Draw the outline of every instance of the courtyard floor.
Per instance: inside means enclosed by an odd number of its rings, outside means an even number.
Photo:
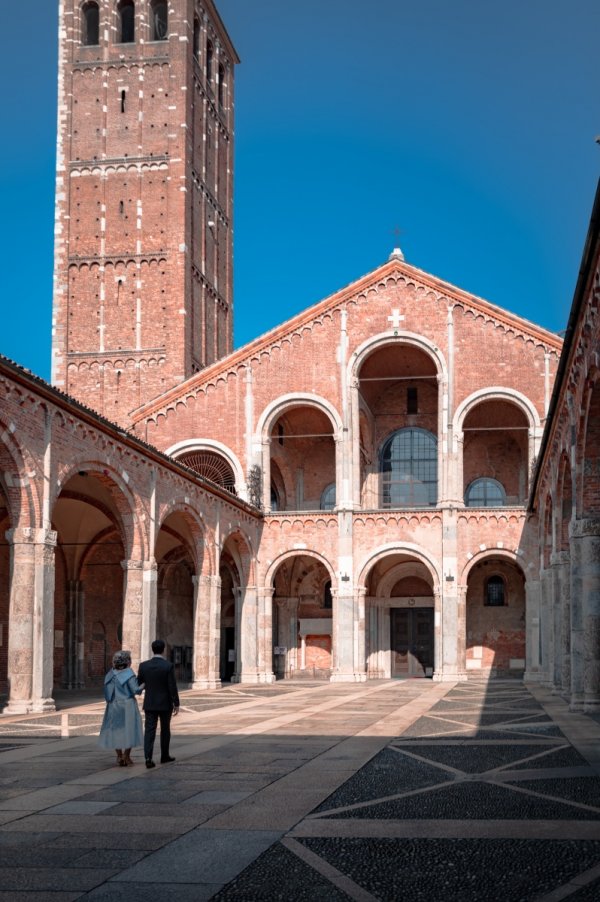
[[[177,902],[208,900],[332,900],[423,900],[427,902],[600,900],[600,725],[590,718],[570,713],[563,699],[516,681],[443,684],[414,680],[345,684],[285,682],[270,686],[233,686],[211,692],[183,691],[181,714],[173,721],[172,762],[146,771],[141,750],[134,751],[135,768],[119,768],[95,745],[104,705],[88,697],[60,696],[57,714],[0,718],[0,900],[111,900]]]

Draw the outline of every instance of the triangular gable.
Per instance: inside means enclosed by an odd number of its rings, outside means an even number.
[[[515,329],[531,338],[559,352],[562,346],[562,339],[554,333],[405,262],[394,258],[321,301],[316,303],[224,357],[132,412],[132,423],[140,422],[185,395],[193,393],[205,383],[213,381],[226,371],[235,370],[255,356],[321,316],[373,289],[390,278],[401,276],[408,282],[432,291],[453,301],[460,306],[495,320],[511,329]]]

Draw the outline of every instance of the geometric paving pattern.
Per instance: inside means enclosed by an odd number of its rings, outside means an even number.
[[[448,902],[455,900],[531,900],[568,898],[579,902],[600,899],[600,782],[598,775],[526,689],[517,682],[470,682],[457,685],[329,796],[282,841],[267,851],[214,897],[215,901],[294,898],[291,856],[282,857],[282,849],[292,852],[317,873],[328,874],[337,892],[344,886],[348,898],[391,900],[403,899]],[[263,895],[268,885],[277,885],[280,895]]]

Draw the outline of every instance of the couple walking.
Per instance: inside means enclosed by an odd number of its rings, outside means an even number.
[[[165,644],[164,640],[155,640],[152,644],[153,657],[140,664],[137,679],[131,667],[131,654],[126,651],[117,652],[113,658],[113,669],[106,674],[104,685],[104,693],[107,704],[98,742],[101,748],[115,749],[119,766],[133,765],[130,755],[131,748],[143,744],[146,767],[151,768],[156,766],[152,757],[158,722],[160,721],[161,764],[176,760],[169,753],[171,716],[177,715],[179,708],[179,700],[173,665],[164,659]],[[141,719],[135,696],[145,691],[144,702],[145,726],[143,736]]]

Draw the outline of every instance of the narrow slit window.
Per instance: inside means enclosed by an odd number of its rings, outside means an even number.
[[[126,109],[126,91],[122,89],[121,94],[121,113],[125,113]]]
[[[418,392],[416,387],[407,387],[407,414],[418,414]]]
[[[199,57],[200,51],[200,20],[196,17],[194,18],[193,41],[193,54],[196,59],[200,58]]]
[[[218,68],[218,103],[221,108],[224,104],[224,99],[225,77],[225,68],[221,63]]]

